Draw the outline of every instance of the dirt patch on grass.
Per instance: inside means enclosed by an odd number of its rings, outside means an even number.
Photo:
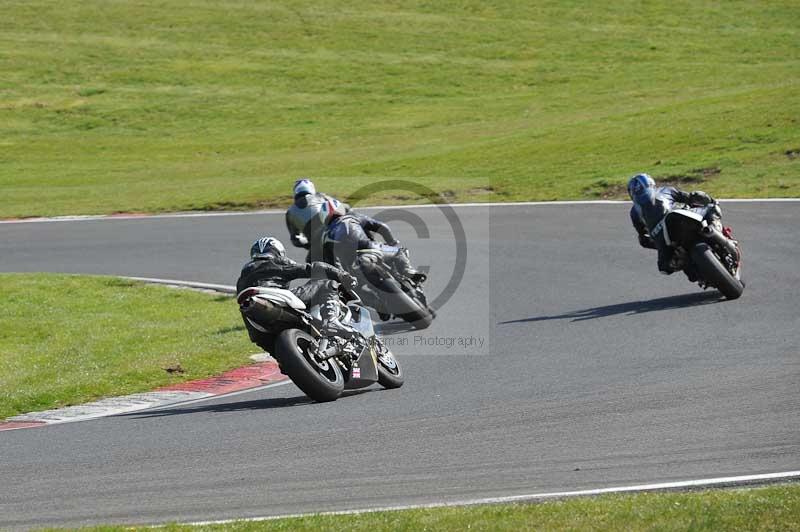
[[[653,177],[658,186],[673,186],[677,187],[692,186],[704,183],[714,178],[721,173],[721,168],[714,166],[712,167],[698,168],[682,174],[654,175]],[[582,189],[584,196],[590,198],[611,200],[616,199],[628,199],[627,187],[627,183],[614,182],[603,179],[596,181],[590,185]]]
[[[786,151],[785,154],[789,160],[800,160],[800,148],[794,148],[796,149],[791,149]]]
[[[249,201],[225,201],[215,202],[199,206],[194,206],[189,210],[196,211],[243,211],[269,209],[278,209],[287,208],[291,203],[291,199],[282,198],[278,199],[273,198],[271,199],[265,199]]]
[[[718,166],[710,167],[695,169],[683,174],[676,174],[664,176],[654,176],[654,178],[660,186],[673,186],[680,187],[684,185],[695,185],[704,183],[714,178],[722,172]]]
[[[458,201],[467,201],[495,194],[497,193],[494,187],[488,186],[483,186],[462,190],[457,190],[447,189],[437,192],[433,192],[424,196],[414,193],[405,193],[403,192],[383,194],[368,198],[370,204],[382,203],[392,205],[396,204],[443,203],[452,203]],[[349,197],[344,200],[353,204]],[[360,201],[356,204],[363,205]]]
[[[494,187],[490,186],[481,186],[483,187],[478,187],[467,190],[467,195],[475,196],[486,195],[494,194],[496,191]]]
[[[614,199],[628,199],[627,183],[611,182],[604,180],[600,180],[595,182],[591,185],[583,188],[583,192],[584,196],[597,199],[611,200]]]

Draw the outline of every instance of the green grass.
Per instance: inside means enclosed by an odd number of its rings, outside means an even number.
[[[527,200],[618,197],[629,174],[642,170],[669,181],[702,188],[718,196],[800,196],[800,4],[793,0],[771,2],[683,0],[669,2],[477,1],[299,0],[276,2],[186,0],[162,1],[89,0],[78,2],[11,0],[3,3],[0,41],[0,217],[200,209],[236,209],[286,205],[291,180],[301,175],[316,177],[322,188],[342,196],[381,177],[409,177],[444,193],[449,200]],[[369,201],[417,201],[412,195],[392,191]]]
[[[647,493],[628,495],[610,495],[592,498],[578,498],[535,504],[491,505],[367,513],[358,515],[314,516],[257,522],[195,527],[173,525],[163,528],[169,532],[188,531],[288,531],[307,532],[330,531],[370,532],[389,531],[453,531],[476,530],[517,532],[522,530],[639,531],[744,531],[755,530],[787,532],[800,530],[800,485],[793,484],[750,489],[673,493]],[[90,529],[98,531],[133,530],[137,528],[108,526]]]
[[[232,298],[148,285],[116,278],[42,274],[0,274],[0,419],[22,413],[81,403],[102,397],[152,390],[159,386],[205,377],[249,363],[247,356],[257,350],[250,342]],[[185,371],[181,374],[164,371],[179,365]]]

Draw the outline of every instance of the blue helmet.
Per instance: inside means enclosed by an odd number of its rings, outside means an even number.
[[[262,237],[253,243],[250,250],[251,259],[260,259],[267,258],[268,256],[285,257],[285,248],[279,240],[273,237]]]
[[[293,192],[295,199],[301,196],[312,194],[316,194],[316,189],[314,184],[310,179],[303,178],[296,181],[294,185]]]
[[[648,174],[642,173],[634,176],[629,180],[627,189],[630,197],[636,204],[643,203],[652,202],[655,196],[656,183]]]

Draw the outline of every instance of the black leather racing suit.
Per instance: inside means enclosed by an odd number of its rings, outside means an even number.
[[[407,250],[397,246],[398,242],[387,225],[368,216],[352,212],[334,219],[329,225],[324,235],[323,259],[330,264],[334,264],[356,276],[362,283],[361,294],[367,305],[377,308],[377,294],[369,287],[378,285],[375,268],[378,260],[383,260],[395,266],[401,274],[417,274],[411,267]],[[380,243],[371,238],[371,233],[379,233],[387,243]],[[369,281],[366,285],[362,281]]]
[[[335,199],[323,193],[312,194],[298,195],[286,213],[286,223],[292,244],[297,247],[302,247],[308,250],[306,262],[322,261],[322,238],[324,226],[318,215],[322,207],[328,200]],[[350,208],[346,203],[339,204],[344,208],[345,212],[349,212]]]
[[[260,286],[279,288],[289,290],[309,308],[315,305],[321,305],[321,314],[324,321],[335,318],[338,313],[339,285],[347,276],[346,272],[323,262],[316,262],[300,264],[286,257],[274,256],[270,255],[266,258],[255,259],[245,264],[236,285],[237,293],[249,287]],[[270,347],[262,344],[264,340],[245,318],[245,322],[251,341],[270,351]],[[290,289],[291,280],[309,278],[309,283]]]
[[[388,261],[399,261],[398,266],[400,270],[404,272],[404,266],[409,264],[407,255],[402,248],[397,246],[398,242],[387,225],[379,221],[362,214],[352,212],[334,219],[329,225],[324,235],[323,258],[328,264],[334,264],[351,273],[355,271],[358,265],[359,251],[371,250],[382,255]],[[371,237],[371,233],[379,233],[387,243],[377,242]]]
[[[665,244],[663,238],[653,239],[651,235],[652,230],[677,203],[693,206],[703,206],[714,201],[709,195],[702,191],[686,192],[674,187],[659,187],[655,192],[651,202],[635,202],[630,211],[631,221],[639,236],[639,242],[642,247],[658,250],[658,270],[668,275],[675,271],[671,264],[673,249]]]

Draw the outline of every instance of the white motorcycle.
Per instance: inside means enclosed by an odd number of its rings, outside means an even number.
[[[403,385],[404,375],[395,357],[375,333],[369,311],[363,306],[355,293],[347,292],[348,302],[340,301],[340,322],[358,331],[349,339],[321,334],[322,322],[319,305],[307,310],[305,304],[289,290],[267,287],[250,287],[237,294],[237,301],[244,318],[260,337],[259,346],[267,346],[283,372],[310,398],[318,402],[335,401],[345,389],[364,388],[377,382],[386,388],[398,388]]]

